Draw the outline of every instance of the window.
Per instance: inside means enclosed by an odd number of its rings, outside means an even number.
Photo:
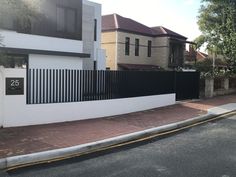
[[[59,7],[57,7],[57,31],[61,32],[74,33],[76,32],[76,10],[71,8]]]
[[[57,7],[57,31],[64,31],[65,29],[64,30],[65,26],[65,12],[64,8]]]
[[[135,39],[135,56],[139,56],[139,39]]]
[[[94,41],[97,41],[97,19],[94,19]]]
[[[171,41],[170,46],[169,53],[170,51],[169,58],[169,66],[182,66],[183,62],[184,49],[183,44],[174,42],[172,42]]]
[[[0,53],[0,66],[2,66],[6,68],[26,68],[27,66],[28,60],[28,56],[26,55],[16,55],[4,54]]]
[[[125,39],[125,55],[129,55],[130,51],[130,39],[131,38],[127,37]]]
[[[66,31],[70,33],[75,33],[76,31],[76,10],[72,9],[67,9],[66,18]]]
[[[148,52],[148,57],[151,57],[151,51],[152,45],[152,41],[149,40],[148,43],[148,49],[147,54]]]

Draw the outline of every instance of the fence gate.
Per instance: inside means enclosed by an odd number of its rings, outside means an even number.
[[[198,72],[176,72],[176,98],[177,100],[194,99],[198,99],[199,97],[200,78],[200,73]]]

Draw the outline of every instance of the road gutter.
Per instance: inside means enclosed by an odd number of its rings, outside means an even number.
[[[9,157],[0,159],[0,169],[8,171],[11,170],[39,164],[44,164],[67,159],[84,155],[102,151],[131,144],[162,136],[178,132],[196,126],[212,121],[222,119],[236,114],[235,110],[220,115],[208,114],[183,121],[162,126],[145,130],[115,137],[103,140],[85,144],[75,146],[71,147],[53,150],[36,153],[18,156]]]

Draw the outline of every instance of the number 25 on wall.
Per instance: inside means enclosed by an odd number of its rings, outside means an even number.
[[[20,81],[18,80],[12,80],[10,81],[11,85],[10,83],[11,87],[18,87],[20,85]]]
[[[24,95],[24,78],[6,78],[6,95]]]

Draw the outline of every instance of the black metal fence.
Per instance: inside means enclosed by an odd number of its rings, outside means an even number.
[[[180,75],[175,72],[138,71],[106,71],[72,70],[50,69],[28,69],[27,76],[27,104],[37,104],[54,103],[77,102],[85,101],[100,100],[146,96],[175,93],[177,88],[180,92],[176,94],[178,99],[185,98],[181,89],[185,85],[191,80],[192,76],[186,77],[183,80],[176,77],[181,77],[192,73],[185,73]],[[199,97],[197,95],[191,94],[191,88],[183,92],[188,93],[187,98]],[[198,84],[199,77],[196,82]],[[175,83],[179,82],[179,84]]]
[[[229,80],[229,88],[236,88],[236,77],[230,77]]]
[[[200,88],[200,73],[198,72],[176,72],[176,76],[175,83],[176,86],[175,90],[176,96],[176,100],[194,99],[198,99],[199,98]]]
[[[223,89],[223,85],[222,83],[224,80],[224,78],[214,78],[214,90]]]

